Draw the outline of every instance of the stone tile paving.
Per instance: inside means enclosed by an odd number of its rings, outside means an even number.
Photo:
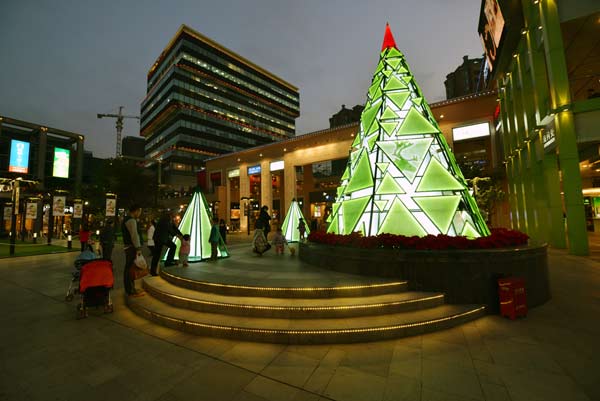
[[[0,265],[0,400],[146,400],[150,401],[219,400],[263,401],[268,400],[314,401],[469,400],[511,401],[530,400],[600,400],[600,322],[600,263],[591,258],[574,257],[556,249],[549,252],[553,299],[545,305],[531,310],[528,318],[512,321],[493,315],[450,330],[397,340],[366,344],[301,346],[269,345],[193,336],[155,325],[135,315],[124,306],[121,280],[123,259],[121,249],[115,249],[116,283],[114,294],[115,314],[106,315],[100,310],[92,310],[88,319],[75,321],[75,304],[64,301],[74,254],[35,256],[1,260]]]

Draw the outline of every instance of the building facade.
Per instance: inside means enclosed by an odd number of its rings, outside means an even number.
[[[299,115],[299,93],[296,87],[183,24],[151,68],[147,77],[147,94],[141,105],[141,134],[146,140],[145,151],[146,157],[162,161],[163,183],[175,187],[196,185],[198,173],[207,158],[287,139],[295,134],[295,120]]]
[[[330,128],[334,128],[353,123],[356,123],[360,121],[361,114],[364,109],[363,105],[356,105],[351,109],[347,109],[343,104],[341,110],[329,118]]]
[[[466,54],[463,58],[463,63],[453,72],[448,74],[444,83],[446,91],[446,98],[450,99],[464,96],[484,90],[484,82],[483,57],[481,58],[470,59]]]
[[[126,157],[143,158],[145,157],[145,139],[140,137],[132,136],[127,136],[122,139],[122,156]]]
[[[500,117],[497,129],[501,145],[498,149],[500,158],[505,166],[508,183],[511,225],[538,240],[559,248],[567,247],[572,254],[588,255],[588,230],[600,230],[600,139],[600,98],[593,96],[600,88],[600,8],[597,1],[583,0],[547,0],[519,1],[483,0],[481,7],[479,31],[485,51],[491,85],[499,87]]]
[[[17,228],[12,232],[25,233],[41,233],[56,228],[59,233],[63,230],[58,228],[64,226],[65,214],[61,215],[49,220],[48,214],[53,197],[60,196],[67,203],[73,205],[73,200],[81,196],[84,154],[84,136],[79,134],[16,119],[0,115],[0,208],[3,212],[3,220],[0,226],[0,235],[7,234],[14,222]],[[14,191],[16,179],[20,182],[18,191]],[[61,209],[58,214],[65,212]]]
[[[307,134],[283,141],[209,159],[206,163],[208,192],[205,197],[212,203],[215,214],[224,219],[235,229],[246,231],[253,226],[253,222],[262,205],[268,206],[275,225],[281,224],[293,198],[298,201],[304,215],[314,228],[325,228],[325,222],[336,196],[336,191],[347,163],[351,144],[358,130],[358,122]],[[481,166],[485,174],[489,174],[499,166],[492,153],[495,147],[494,114],[497,104],[495,90],[432,104],[430,106],[448,143],[453,149],[459,164],[468,160]],[[494,226],[506,226],[508,209],[499,208],[492,222]]]

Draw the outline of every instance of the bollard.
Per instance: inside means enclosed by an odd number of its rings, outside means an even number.
[[[72,248],[72,237],[73,236],[69,235],[67,237],[67,246],[68,250],[71,250]]]

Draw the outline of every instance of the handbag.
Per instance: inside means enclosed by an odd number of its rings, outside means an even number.
[[[149,274],[149,270],[147,268],[143,269],[135,268],[137,267],[133,267],[130,269],[130,273],[132,280],[137,280]]]

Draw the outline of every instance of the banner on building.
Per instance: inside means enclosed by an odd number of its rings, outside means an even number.
[[[6,221],[10,221],[11,219],[12,211],[12,207],[8,206],[4,207],[4,214],[3,219]]]
[[[53,216],[64,216],[64,213],[66,201],[66,197],[64,196],[55,196],[53,199],[53,207],[52,212]]]
[[[106,217],[116,216],[116,199],[106,199],[106,214],[105,212]]]
[[[31,202],[26,204],[26,219],[36,219],[37,217],[37,207],[38,207],[37,203],[36,203]]]
[[[56,147],[54,150],[53,175],[53,177],[69,178],[70,153],[70,150]]]
[[[31,143],[12,139],[11,144],[9,166],[8,172],[24,173],[28,173],[29,157],[30,144]]]
[[[73,210],[73,218],[82,218],[83,212],[83,204],[81,203],[74,203]]]

